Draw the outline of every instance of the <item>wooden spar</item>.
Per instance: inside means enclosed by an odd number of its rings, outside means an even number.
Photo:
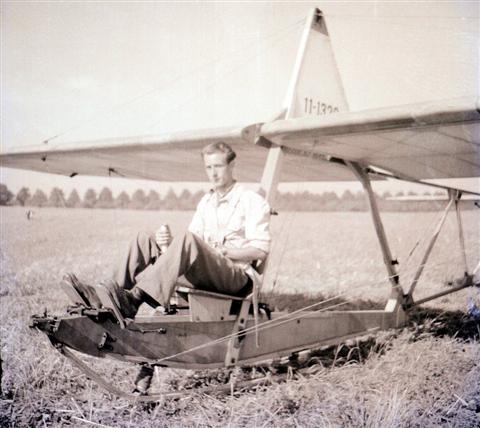
[[[480,270],[480,261],[475,268],[472,273],[472,275],[475,275],[477,272],[478,271]]]
[[[379,171],[375,169],[370,166],[367,170],[368,174],[371,175],[380,177],[408,182],[419,184],[426,186],[448,191],[457,191],[457,188],[450,187],[444,184],[435,183],[423,181],[401,174],[396,173],[396,174]],[[462,194],[468,194],[470,195],[479,196],[480,193],[463,189],[462,190]]]
[[[277,191],[277,189],[280,177],[281,167],[284,154],[283,153],[282,147],[273,145],[269,149],[260,185],[260,192],[265,198],[271,207],[273,208]]]
[[[409,309],[411,307],[417,306],[424,303],[438,298],[455,292],[471,286],[473,285],[476,286],[480,285],[480,284],[475,284],[472,280],[472,276],[465,276],[461,284],[456,287],[453,287],[424,298],[418,300],[408,305]]]
[[[466,256],[465,245],[459,202],[463,192],[456,190],[449,190],[449,202],[441,219],[438,224],[416,273],[408,294],[407,299],[409,303],[409,307],[416,306],[426,302],[463,289],[473,285],[478,286],[479,284],[474,283],[474,276],[478,266],[470,276],[468,272],[467,260]],[[417,284],[434,244],[445,221],[447,215],[453,203],[455,203],[456,214],[457,218],[460,245],[463,258],[464,268],[464,278],[458,286],[440,292],[413,302],[413,292]]]
[[[430,254],[437,239],[450,209],[456,198],[453,193],[454,192],[449,192],[450,199],[448,204],[432,236],[422,259],[418,267],[413,280],[410,286],[408,293],[408,300],[412,301],[413,297],[413,292],[423,271]]]
[[[403,294],[399,282],[399,277],[395,267],[396,262],[393,258],[389,247],[386,235],[375,198],[368,175],[358,163],[354,162],[346,161],[346,163],[351,169],[360,181],[367,194],[369,202],[370,210],[377,235],[383,256],[384,261],[392,287],[392,296],[393,298],[401,296]]]
[[[460,246],[463,258],[464,268],[464,273],[467,277],[468,273],[468,267],[466,254],[465,243],[462,221],[459,203],[463,192],[457,191],[455,199],[455,206],[457,221],[459,237]]]

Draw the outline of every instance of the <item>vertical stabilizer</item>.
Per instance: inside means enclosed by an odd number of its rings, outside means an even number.
[[[307,18],[292,76],[284,104],[287,119],[306,116],[320,116],[348,110],[348,106],[339,72],[335,59],[324,17],[320,9],[314,9]]]

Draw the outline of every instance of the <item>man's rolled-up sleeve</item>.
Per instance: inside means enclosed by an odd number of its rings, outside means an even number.
[[[271,239],[269,227],[270,219],[270,207],[266,201],[259,195],[255,193],[252,193],[249,203],[248,211],[246,216],[245,227],[245,237],[247,241],[246,245],[257,248],[267,253],[269,252]]]

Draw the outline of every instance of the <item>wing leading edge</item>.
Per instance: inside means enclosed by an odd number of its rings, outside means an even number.
[[[206,181],[199,155],[201,148],[211,142],[222,140],[232,145],[237,153],[237,180],[251,182],[260,181],[269,143],[285,147],[286,154],[281,181],[331,181],[354,180],[353,175],[342,164],[342,160],[355,161],[362,165],[380,168],[398,176],[420,181],[430,179],[472,177],[480,177],[480,110],[477,100],[457,99],[437,103],[427,103],[380,109],[277,121],[245,127],[198,131],[161,136],[137,137],[64,144],[51,147],[44,145],[33,148],[12,151],[0,155],[0,166],[67,175],[119,176],[166,181]]]
[[[98,176],[114,176],[172,182],[203,182],[207,181],[200,155],[201,148],[212,142],[223,141],[231,145],[237,154],[236,178],[243,182],[260,182],[268,151],[264,145],[257,144],[259,124],[243,128],[227,128],[179,133],[161,136],[147,136],[68,143],[50,147],[46,145],[13,151],[0,155],[0,166],[71,176],[81,175]],[[353,173],[339,165],[327,163],[320,169],[317,156],[310,156],[303,153],[286,156],[282,177],[283,181],[293,182],[300,181],[333,181],[354,180]]]

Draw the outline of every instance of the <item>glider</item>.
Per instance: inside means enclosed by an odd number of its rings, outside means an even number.
[[[51,342],[90,376],[111,391],[128,397],[86,366],[71,350],[99,357],[116,358],[142,365],[146,370],[156,366],[194,369],[252,365],[310,350],[323,345],[341,343],[347,339],[381,329],[397,328],[406,324],[411,307],[469,286],[479,286],[476,276],[479,266],[472,270],[467,265],[459,202],[463,194],[480,195],[447,185],[433,184],[431,180],[480,176],[480,107],[478,99],[465,98],[355,112],[349,111],[328,33],[324,15],[314,8],[307,19],[285,102],[273,121],[234,128],[195,131],[159,136],[148,136],[69,143],[53,146],[49,143],[0,154],[1,166],[66,175],[116,176],[164,181],[204,181],[205,177],[198,153],[205,144],[222,140],[231,145],[238,154],[238,181],[260,183],[259,190],[274,208],[278,182],[360,180],[366,193],[388,277],[389,298],[384,310],[346,311],[324,311],[320,306],[288,313],[263,310],[256,297],[263,277],[259,271],[253,293],[247,299],[194,289],[178,289],[188,303],[174,314],[160,314],[128,320],[112,310],[108,303],[109,296],[102,296],[103,307],[93,308],[67,284],[66,291],[72,302],[66,315],[58,317],[45,315],[32,317],[32,325],[47,334]],[[418,267],[411,284],[402,284],[397,269],[397,261],[392,257],[370,181],[390,178],[431,185],[444,190],[448,196],[448,203]],[[426,298],[415,300],[413,294],[449,210],[452,206],[456,208],[465,275],[455,286]],[[160,395],[150,394],[143,397],[145,401],[158,399]]]

